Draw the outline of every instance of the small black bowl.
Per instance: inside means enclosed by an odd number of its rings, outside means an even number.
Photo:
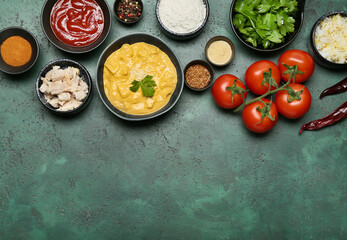
[[[0,70],[4,72],[4,73],[13,74],[18,74],[23,73],[30,69],[35,63],[39,55],[39,46],[37,40],[33,34],[32,34],[28,31],[22,28],[18,27],[10,27],[0,31],[0,46],[2,45],[4,41],[10,37],[15,36],[19,36],[25,39],[30,43],[32,50],[32,54],[30,60],[25,64],[21,66],[17,67],[16,67],[9,65],[5,62],[0,53]]]
[[[222,67],[227,65],[230,64],[233,59],[235,55],[235,47],[232,41],[228,38],[224,36],[216,36],[212,38],[207,42],[207,43],[205,47],[205,55],[208,61],[212,64],[218,67]],[[226,63],[222,64],[215,63],[209,58],[208,54],[208,50],[212,43],[216,42],[217,41],[223,41],[229,44],[229,45],[231,49],[231,54],[230,58]]]
[[[89,103],[92,95],[91,96],[92,88],[92,81],[89,73],[85,67],[79,63],[75,61],[68,59],[59,59],[52,61],[45,65],[38,75],[37,77],[36,84],[36,93],[40,101],[46,108],[55,113],[59,115],[67,115],[65,116],[72,115],[78,113],[84,109]],[[84,82],[88,85],[88,93],[86,98],[85,98],[80,106],[72,110],[66,111],[61,111],[56,108],[55,108],[48,103],[44,96],[44,94],[38,89],[41,87],[42,83],[41,77],[44,77],[48,71],[50,71],[53,67],[54,66],[60,66],[61,69],[64,69],[70,66],[70,67],[74,67],[79,69],[80,71],[80,76]]]
[[[95,0],[101,8],[104,15],[104,28],[100,36],[95,41],[90,44],[86,46],[77,47],[71,46],[63,42],[57,38],[53,31],[51,27],[51,23],[50,19],[51,11],[53,7],[57,1],[47,0],[46,1],[43,6],[41,14],[41,25],[44,32],[49,41],[58,48],[66,52],[73,53],[85,53],[93,50],[103,43],[109,33],[111,26],[111,13],[107,3],[105,0]]]
[[[156,17],[160,27],[163,30],[164,34],[171,38],[175,40],[188,40],[197,37],[203,30],[208,20],[210,11],[209,4],[208,0],[203,0],[204,3],[206,7],[206,15],[204,20],[200,27],[193,31],[188,33],[177,33],[172,31],[166,27],[165,26],[160,18],[159,12],[159,8],[160,2],[162,0],[157,0],[156,7]]]
[[[242,35],[239,31],[233,24],[233,20],[234,16],[238,13],[235,10],[235,4],[237,0],[233,0],[233,1],[230,8],[230,22],[232,29],[236,36],[243,44],[251,49],[255,50],[259,52],[274,52],[282,49],[286,47],[291,43],[292,43],[299,33],[301,29],[303,23],[304,17],[304,11],[305,1],[307,0],[297,0],[298,4],[297,6],[298,10],[295,17],[294,32],[293,32],[289,34],[285,37],[284,42],[277,44],[272,48],[268,48],[266,49],[261,45],[257,45],[259,46],[255,47],[250,43],[246,41],[245,40]]]
[[[192,90],[197,91],[203,91],[207,89],[212,85],[214,78],[214,73],[213,69],[211,65],[205,61],[201,60],[194,60],[190,62],[189,62],[186,66],[184,70],[184,75],[185,85]],[[186,76],[186,71],[187,71],[189,67],[193,66],[194,65],[201,65],[205,67],[210,73],[211,79],[208,85],[203,88],[195,88],[191,86],[187,83]]]
[[[183,90],[184,83],[183,80],[183,75],[181,67],[179,61],[172,50],[160,39],[151,35],[146,34],[142,33],[135,33],[120,38],[116,40],[112,43],[104,50],[99,59],[97,67],[97,88],[101,99],[106,107],[115,115],[120,118],[124,120],[133,121],[139,121],[148,120],[159,116],[169,111],[177,102]],[[144,42],[155,46],[168,55],[168,56],[174,65],[176,69],[177,77],[177,84],[175,89],[168,103],[164,107],[153,113],[148,114],[144,115],[136,115],[128,114],[120,110],[114,106],[112,104],[108,99],[105,92],[104,85],[104,65],[107,59],[112,53],[121,48],[123,44],[133,44],[139,42]]]
[[[113,7],[114,13],[117,19],[122,23],[127,24],[125,25],[130,25],[135,23],[139,21],[142,17],[144,11],[143,4],[141,0],[136,0],[139,4],[141,7],[141,13],[140,11],[141,15],[136,20],[132,21],[126,21],[120,18],[119,18],[117,9],[119,4],[120,4],[121,0],[116,0]]]
[[[314,25],[311,31],[310,37],[309,42],[310,40],[310,47],[309,49],[314,58],[317,63],[324,67],[332,69],[347,69],[347,63],[335,63],[328,60],[321,55],[317,48],[315,44],[315,35],[317,27],[319,26],[322,21],[329,17],[339,14],[343,17],[347,18],[347,11],[335,11],[326,14],[319,18]]]

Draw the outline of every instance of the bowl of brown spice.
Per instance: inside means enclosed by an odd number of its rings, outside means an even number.
[[[187,65],[184,70],[184,74],[185,82],[186,86],[195,91],[201,91],[205,90],[210,87],[213,81],[214,75],[213,69],[211,65],[208,63],[202,60],[194,60],[187,64]]]
[[[6,73],[11,74],[18,74],[23,73],[28,70],[33,66],[37,59],[39,54],[39,46],[37,41],[35,37],[28,31],[22,28],[18,27],[10,27],[0,31],[0,70]]]

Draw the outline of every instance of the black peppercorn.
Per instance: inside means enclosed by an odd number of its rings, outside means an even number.
[[[121,0],[116,8],[116,13],[119,19],[123,20],[125,22],[130,23],[135,21],[139,19],[142,14],[142,6],[139,2],[138,0]]]

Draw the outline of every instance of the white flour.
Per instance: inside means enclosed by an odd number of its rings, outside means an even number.
[[[184,34],[185,33],[189,33],[199,28],[202,24],[205,18],[207,13],[206,9],[206,5],[204,4],[203,0],[161,0],[159,6],[159,16],[162,22],[165,27],[173,32],[178,33]]]

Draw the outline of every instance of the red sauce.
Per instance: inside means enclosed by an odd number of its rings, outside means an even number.
[[[93,0],[60,0],[56,2],[51,11],[50,20],[52,30],[59,40],[71,46],[80,47],[89,45],[99,38],[102,32],[104,27],[104,16],[101,7]]]

